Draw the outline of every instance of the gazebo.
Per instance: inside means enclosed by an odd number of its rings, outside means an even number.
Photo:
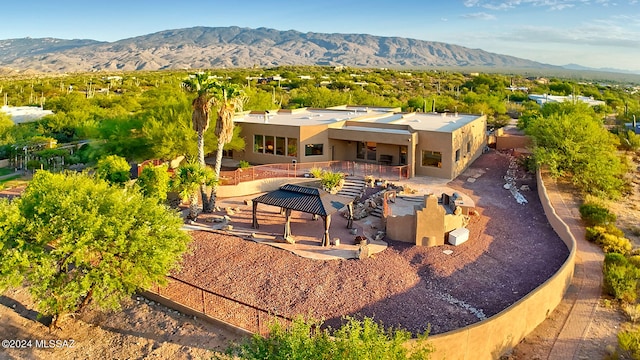
[[[322,246],[329,246],[330,240],[329,233],[329,229],[331,221],[331,215],[346,206],[348,207],[349,213],[347,228],[351,228],[353,220],[353,210],[352,205],[354,198],[344,196],[331,194],[319,188],[289,184],[285,184],[278,189],[257,197],[252,200],[253,211],[252,214],[253,220],[252,227],[258,230],[259,226],[257,219],[257,207],[259,203],[275,206],[279,207],[284,210],[285,217],[284,238],[287,242],[292,236],[290,223],[291,217],[291,211],[294,210],[320,216],[324,222],[324,232],[322,240]]]

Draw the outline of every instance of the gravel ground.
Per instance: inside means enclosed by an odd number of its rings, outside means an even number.
[[[418,247],[387,239],[389,248],[369,259],[320,261],[302,258],[285,251],[232,236],[199,231],[193,232],[191,251],[184,259],[182,269],[174,276],[215,292],[285,316],[306,315],[325,320],[328,326],[338,327],[344,315],[373,317],[386,326],[400,326],[417,335],[431,325],[431,334],[438,334],[466,326],[498,313],[521,298],[553,275],[566,259],[569,252],[547,222],[537,195],[535,178],[519,169],[513,157],[506,153],[491,151],[478,159],[468,171],[449,184],[453,188],[470,196],[475,202],[479,215],[471,216],[469,241],[457,247],[448,245],[432,248]],[[515,179],[518,188],[525,184],[531,189],[520,192],[528,202],[523,204],[518,203],[512,192],[503,188],[507,174]],[[453,254],[445,255],[442,250],[452,250]],[[179,299],[181,295],[177,291],[171,295]]]

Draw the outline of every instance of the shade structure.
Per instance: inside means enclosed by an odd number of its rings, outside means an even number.
[[[286,218],[284,232],[285,239],[291,236],[290,221],[291,210],[299,211],[321,216],[325,226],[322,242],[323,246],[329,246],[329,230],[331,219],[331,215],[348,205],[351,218],[351,205],[354,198],[331,194],[319,188],[289,184],[285,184],[278,189],[257,197],[253,199],[253,227],[257,229],[259,226],[257,219],[257,205],[260,203],[279,207],[285,210],[285,216]]]

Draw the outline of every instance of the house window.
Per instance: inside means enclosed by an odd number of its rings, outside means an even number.
[[[305,147],[305,156],[323,155],[323,144],[307,144]]]
[[[262,135],[254,135],[254,152],[259,153],[264,153],[264,136]]]
[[[459,150],[458,148],[455,153],[455,160],[456,162],[460,160],[461,152],[460,148]]]
[[[268,154],[274,154],[275,146],[275,140],[274,136],[265,136],[265,153]]]
[[[254,135],[254,152],[257,153],[279,155],[283,156],[288,155],[288,156],[297,157],[297,138],[290,138],[259,135]]]
[[[286,139],[283,137],[276,137],[276,155],[285,155],[285,152],[286,148],[285,143]]]
[[[422,166],[428,166],[441,168],[442,166],[442,154],[439,152],[423,150],[422,153]]]
[[[297,139],[295,138],[287,138],[287,155],[293,157],[297,157]]]
[[[357,142],[357,152],[356,156],[358,160],[359,159],[375,161],[377,160],[376,149],[377,151],[377,144],[374,142]]]

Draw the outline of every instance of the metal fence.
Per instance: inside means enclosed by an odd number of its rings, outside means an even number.
[[[409,165],[399,166],[394,166],[348,161],[329,161],[325,162],[297,163],[259,165],[233,171],[222,171],[220,175],[220,185],[236,185],[242,182],[271,178],[281,177],[301,177],[308,176],[310,169],[315,168],[320,168],[356,176],[372,176],[384,179],[395,179],[399,180],[408,178],[410,172]]]
[[[148,291],[170,299],[175,302],[206,315],[252,332],[264,335],[268,334],[270,325],[275,321],[280,323],[287,327],[292,323],[291,319],[257,307],[202,288],[198,286],[171,276],[167,276],[168,284],[164,287],[156,286]]]

